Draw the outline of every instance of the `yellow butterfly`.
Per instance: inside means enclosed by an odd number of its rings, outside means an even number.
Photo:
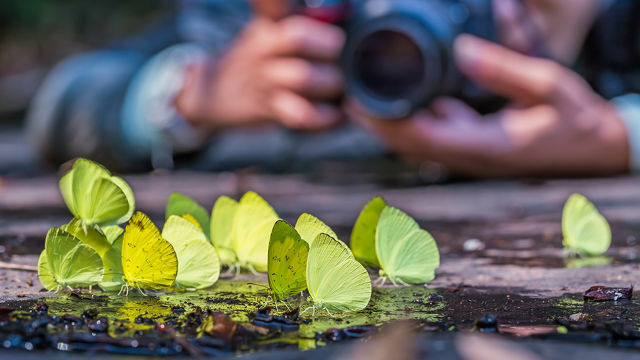
[[[129,287],[138,288],[142,293],[142,289],[165,289],[171,287],[175,281],[178,269],[178,261],[175,251],[170,242],[162,238],[157,228],[145,214],[138,212],[133,215],[126,228],[123,237],[122,256],[123,279],[126,284],[122,287],[128,292]]]

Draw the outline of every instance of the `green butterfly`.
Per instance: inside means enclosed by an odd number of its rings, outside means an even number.
[[[171,243],[176,252],[178,263],[178,269],[174,286],[179,288],[194,289],[200,289],[208,287],[214,284],[218,279],[220,272],[220,263],[215,249],[207,239],[202,230],[183,217],[172,215],[167,219],[163,228],[161,236]]]
[[[563,246],[567,249],[585,255],[595,256],[600,255],[607,251],[611,243],[611,232],[610,227],[606,219],[601,215],[593,204],[585,197],[579,194],[572,194],[568,199],[564,206],[562,218]]]
[[[111,175],[109,171],[100,165],[88,160],[80,158],[76,160],[71,170],[60,179],[59,186],[65,202],[71,213],[82,222],[84,227],[93,226],[106,226],[124,223],[132,216],[135,206],[134,196],[130,187],[122,178]]]
[[[375,248],[378,260],[381,266],[380,275],[383,282],[388,278],[395,284],[399,283],[403,284],[410,283],[415,284],[427,282],[435,278],[435,269],[439,266],[440,260],[437,244],[431,235],[426,231],[420,228],[418,224],[408,215],[396,208],[387,205],[381,212],[376,231]]]
[[[173,193],[169,196],[165,213],[165,219],[168,219],[172,215],[182,216],[188,214],[195,218],[208,240],[209,239],[210,219],[209,214],[206,209],[197,203],[196,201],[189,197],[179,193]]]
[[[350,247],[356,259],[366,266],[373,267],[380,267],[375,248],[376,231],[380,215],[387,205],[381,197],[375,197],[362,209],[353,228],[351,236]]]
[[[300,237],[299,232],[286,222],[282,220],[278,220],[274,225],[270,238],[268,252],[268,280],[271,298],[275,301],[283,300],[288,297],[299,293],[307,288],[306,279],[306,274],[307,258],[309,251],[309,244]]]
[[[353,312],[362,310],[368,305],[372,291],[371,280],[365,268],[356,260],[346,245],[326,234],[319,234],[313,242],[310,247],[307,263],[307,285],[313,305],[314,314],[316,309],[325,309],[331,316],[331,311],[344,312]]]
[[[277,214],[274,210],[264,199],[254,192],[248,191],[240,200],[234,218],[232,230],[232,242],[235,253],[238,259],[237,268],[243,267],[247,268],[253,272],[257,271],[262,272],[267,271],[268,265],[268,250],[270,237],[274,224],[279,218]]]
[[[210,229],[211,242],[216,248],[222,264],[229,267],[237,263],[238,260],[233,246],[232,235],[232,231],[234,219],[238,206],[238,202],[227,196],[220,196],[215,202],[211,212]]]
[[[334,231],[327,225],[319,219],[312,215],[307,213],[302,213],[298,218],[296,222],[295,229],[299,234],[301,238],[311,245],[312,243],[319,234],[324,233],[338,240],[338,238]],[[344,244],[343,242],[340,243]]]
[[[102,228],[96,227],[90,227],[85,229],[79,219],[74,218],[71,222],[61,227],[62,230],[66,231],[94,249],[100,256],[104,265],[104,276],[99,285],[103,290],[114,291],[120,289],[123,284],[122,276],[123,274],[121,262],[121,252],[123,229],[116,225]]]
[[[103,263],[99,254],[90,246],[84,243],[79,239],[66,231],[56,228],[52,228],[47,234],[45,242],[45,247],[40,256],[38,263],[38,276],[43,286],[48,290],[53,291],[57,291],[66,287],[71,288],[96,285],[103,279],[104,271]]]

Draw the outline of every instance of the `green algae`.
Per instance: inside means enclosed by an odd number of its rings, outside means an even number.
[[[241,325],[250,322],[250,316],[268,301],[266,284],[244,281],[235,281],[221,280],[211,288],[192,292],[178,292],[150,295],[146,296],[132,290],[127,296],[97,291],[90,294],[84,293],[80,297],[62,293],[56,297],[46,299],[51,314],[61,316],[68,313],[79,316],[84,312],[91,309],[97,309],[100,316],[106,316],[114,326],[109,327],[109,334],[114,337],[125,337],[154,327],[156,322],[180,326],[188,321],[187,317],[190,312],[208,309],[213,312],[222,312]],[[332,328],[343,328],[358,325],[372,324],[378,325],[395,320],[408,319],[435,322],[441,319],[445,304],[445,300],[431,301],[428,296],[437,292],[422,286],[408,286],[406,287],[374,288],[370,303],[364,310],[354,313],[338,313],[332,314],[316,309],[315,313],[310,309],[300,316],[300,325],[297,331],[281,334],[270,341],[297,343],[301,349],[313,348],[316,344],[316,334]],[[303,294],[295,298],[289,299],[287,305],[281,304],[273,308],[273,314],[278,315],[287,311],[287,306],[291,308],[299,307],[302,311],[312,305]]]

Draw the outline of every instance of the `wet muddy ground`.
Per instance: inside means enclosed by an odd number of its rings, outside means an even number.
[[[329,184],[298,177],[181,174],[129,177],[140,208],[160,222],[167,196],[172,191],[184,192],[209,207],[219,194],[236,195],[252,188],[262,194],[286,220],[294,220],[300,212],[308,211],[332,225],[342,240],[348,240],[350,229],[362,205],[375,195],[383,195],[388,202],[411,213],[437,239],[443,260],[436,279],[426,286],[375,288],[371,305],[361,313],[333,318],[324,313],[285,314],[285,307],[258,312],[266,300],[265,278],[244,275],[235,279],[226,278],[209,290],[193,293],[118,296],[100,293],[54,294],[42,292],[36,274],[28,269],[36,264],[47,228],[67,222],[69,217],[59,196],[55,178],[16,180],[5,179],[0,185],[0,267],[19,267],[0,271],[0,337],[5,350],[0,356],[10,356],[18,349],[45,349],[55,355],[61,350],[133,354],[226,355],[249,351],[254,357],[281,358],[344,356],[352,351],[358,354],[376,349],[383,354],[384,344],[397,335],[383,325],[393,320],[414,320],[400,337],[418,334],[413,355],[436,355],[440,358],[481,358],[481,346],[469,334],[483,333],[482,344],[493,344],[489,349],[503,349],[514,359],[517,353],[544,358],[577,358],[600,353],[612,358],[640,356],[640,303],[639,299],[585,303],[583,293],[593,285],[624,287],[639,283],[640,269],[640,179],[631,178],[533,183],[509,182],[474,183],[398,188],[368,184]],[[612,224],[613,246],[602,258],[565,258],[561,245],[560,217],[563,203],[571,192],[580,192],[590,197]],[[305,298],[298,299],[301,310],[306,308]],[[315,347],[319,349],[301,354],[297,351]],[[37,345],[29,337],[42,335]],[[469,347],[480,349],[476,353],[466,354]],[[232,327],[237,338],[226,337]],[[486,333],[501,334],[496,338],[487,337]]]

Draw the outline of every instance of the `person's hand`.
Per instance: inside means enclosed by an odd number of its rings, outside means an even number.
[[[513,105],[495,114],[483,117],[461,102],[453,99],[439,99],[430,110],[424,110],[405,120],[389,121],[365,119],[358,113],[356,117],[378,133],[391,149],[411,160],[439,162],[453,172],[478,177],[586,175],[600,175],[620,173],[628,170],[629,148],[625,127],[610,104],[591,90],[587,83],[576,74],[552,61],[525,56],[495,44],[467,35],[460,35],[454,45],[458,65],[462,72],[482,86],[513,100]]]
[[[195,65],[188,69],[185,84],[176,99],[176,107],[191,123],[201,128],[213,130],[229,127],[258,125],[270,123],[280,123],[293,129],[314,130],[330,127],[341,119],[342,114],[337,107],[329,102],[341,95],[343,84],[341,73],[336,63],[344,41],[344,33],[337,27],[300,16],[290,16],[276,22],[266,16],[258,16],[248,24],[243,33],[224,57],[217,62],[211,62]]]
[[[495,20],[498,25],[498,37],[501,44],[525,54],[534,55],[544,55],[562,63],[570,64],[576,57],[597,13],[600,0],[494,0],[492,3]]]

